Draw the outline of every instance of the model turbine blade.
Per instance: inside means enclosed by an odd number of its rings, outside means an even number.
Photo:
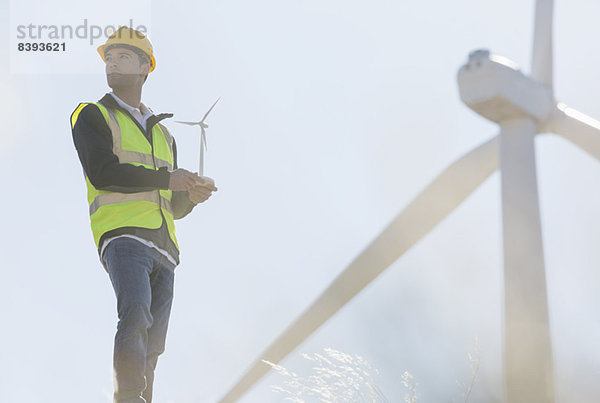
[[[562,136],[582,149],[592,156],[600,160],[600,122],[580,112],[561,103],[559,103],[553,115],[548,124],[548,130]]]
[[[202,127],[201,130],[201,141],[202,143],[201,147],[203,146],[205,151],[207,151],[207,147],[206,132],[204,127]]]
[[[496,137],[476,148],[456,161],[443,172],[396,217],[388,227],[343,271],[312,305],[266,350],[246,373],[220,402],[235,402],[271,368],[260,360],[278,363],[299,345],[374,279],[393,263],[446,217],[498,168],[498,138]]]
[[[202,124],[206,118],[218,102],[220,99],[220,97],[219,97],[210,108],[206,113],[201,120]]]
[[[553,42],[552,38],[553,0],[537,0],[535,10],[535,25],[531,72],[531,77],[540,82],[552,90],[553,83]]]

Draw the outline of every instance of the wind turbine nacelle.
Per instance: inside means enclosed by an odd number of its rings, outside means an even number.
[[[486,50],[478,50],[470,53],[468,62],[458,70],[458,81],[460,96],[463,102],[474,111],[488,119],[497,123],[510,119],[530,117],[538,121],[544,121],[550,116],[553,105],[552,91],[542,84],[523,74],[515,63],[501,56],[492,55]]]

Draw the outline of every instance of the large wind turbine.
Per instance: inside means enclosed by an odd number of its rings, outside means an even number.
[[[334,281],[312,305],[268,348],[224,397],[221,402],[236,401],[271,368],[260,361],[279,362],[367,285],[447,216],[499,167],[501,174],[504,270],[504,361],[506,402],[554,402],[553,360],[549,326],[547,297],[535,163],[534,138],[536,134],[551,132],[560,135],[600,160],[600,122],[555,101],[553,90],[552,29],[553,0],[537,0],[531,72],[528,77],[509,60],[482,50],[470,53],[468,62],[458,71],[460,97],[471,109],[500,126],[500,134],[469,152],[449,166],[412,201],[389,225]]]

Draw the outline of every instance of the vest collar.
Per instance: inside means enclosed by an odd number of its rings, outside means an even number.
[[[150,134],[154,125],[164,119],[173,117],[173,113],[161,113],[157,115],[153,114],[147,119],[146,125],[147,129],[145,130],[133,116],[126,109],[122,108],[110,94],[111,93],[106,93],[98,102],[106,107],[115,110],[119,110],[125,114],[135,123],[142,133],[144,133],[145,137],[151,140],[151,136]]]

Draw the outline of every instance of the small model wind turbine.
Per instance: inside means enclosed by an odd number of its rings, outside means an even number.
[[[192,126],[200,126],[201,130],[200,146],[199,163],[199,168],[198,175],[210,181],[214,184],[214,182],[210,177],[205,177],[203,173],[204,157],[204,151],[207,150],[206,134],[206,130],[208,126],[204,121],[217,103],[220,99],[219,97],[205,114],[201,120],[197,122],[179,121],[175,121],[175,122]]]

